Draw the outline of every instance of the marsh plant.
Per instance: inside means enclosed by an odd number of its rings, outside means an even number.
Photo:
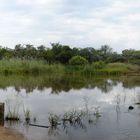
[[[14,110],[9,110],[5,118],[8,122],[8,120],[14,121],[16,121],[20,120],[20,118],[19,113],[15,110],[17,109],[12,109]]]
[[[31,111],[29,109],[25,109],[24,107],[23,112],[24,110],[24,115],[26,122],[29,122],[31,118]]]
[[[48,120],[50,124],[51,127],[57,127],[60,123],[60,117],[58,115],[54,114],[50,114]]]
[[[85,97],[84,95],[83,100],[85,108],[85,111],[87,115],[89,112],[89,99],[86,95]]]
[[[11,100],[6,100],[7,113],[5,117],[5,120],[10,121],[19,121],[20,119],[20,115],[21,111],[20,113],[19,111],[21,107],[21,103],[17,102],[19,101],[14,101],[14,103],[10,101],[13,101]],[[31,118],[31,111],[27,108],[24,107],[24,104],[23,106],[23,111],[26,123],[27,122],[29,122]]]
[[[101,117],[101,114],[99,110],[101,108],[98,106],[96,107],[94,107],[94,114],[96,117],[97,118]]]
[[[6,101],[7,109],[7,114],[5,118],[8,122],[8,120],[11,121],[19,121],[20,119],[19,110],[20,104],[17,104],[13,106],[10,105],[10,101],[8,100]]]
[[[89,98],[86,96],[84,96],[83,99],[84,104],[85,108],[84,106],[85,110],[83,110],[83,112],[85,115],[90,117],[92,114],[93,111],[94,116],[99,117],[101,117],[100,108],[99,106],[93,106],[89,105]]]
[[[94,112],[89,111],[91,110],[86,111],[88,110],[78,110],[74,109],[66,112],[65,113],[58,116],[59,115],[54,114],[50,114],[49,118],[48,118],[50,125],[50,127],[54,127],[52,128],[57,129],[57,126],[61,124],[62,124],[63,127],[66,132],[69,130],[66,130],[70,127],[68,126],[71,126],[75,128],[79,128],[86,129],[86,125],[85,127],[84,122],[86,119],[90,125],[94,120],[95,120],[101,116],[100,114],[99,107],[95,107],[94,110]]]
[[[67,121],[71,124],[76,122],[80,122],[81,121],[81,117],[85,114],[81,111],[73,110],[72,111],[66,112],[62,117],[62,121],[65,122]]]
[[[100,108],[99,106],[95,107],[91,107],[89,104],[89,98],[86,96],[83,97],[84,105],[83,109],[80,110],[76,109],[71,110],[66,112],[65,113],[58,116],[59,115],[54,114],[50,114],[49,118],[48,119],[51,127],[52,126],[57,126],[58,124],[62,124],[64,127],[65,128],[69,125],[76,127],[79,126],[83,128],[85,128],[84,124],[83,123],[84,120],[86,120],[89,122],[87,123],[92,123],[92,122],[100,117],[101,117]]]

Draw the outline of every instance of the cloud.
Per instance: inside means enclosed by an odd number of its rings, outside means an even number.
[[[0,36],[1,44],[9,47],[13,47],[16,43],[29,43],[37,45],[42,44],[49,45],[50,42],[60,42],[65,44],[69,44],[73,46],[80,47],[94,47],[98,48],[103,44],[109,44],[116,51],[120,51],[127,48],[139,49],[140,39],[139,40],[140,32],[140,24],[139,26],[140,18],[140,0],[135,1],[129,0],[116,0],[118,1],[110,0],[75,0],[6,0],[0,0],[1,3],[0,8],[0,32],[1,32]]]

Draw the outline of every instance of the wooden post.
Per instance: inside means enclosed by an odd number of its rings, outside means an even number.
[[[0,103],[0,126],[3,126],[4,124],[4,103]]]

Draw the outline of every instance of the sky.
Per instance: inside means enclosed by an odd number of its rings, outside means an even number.
[[[33,44],[36,46],[43,44],[50,47],[50,42],[58,42],[69,45],[73,47],[89,47],[100,48],[102,45],[107,44],[112,47],[114,51],[121,51],[125,49],[140,49],[140,0],[0,0],[0,45],[6,46],[12,48],[17,44],[26,44],[28,43]]]

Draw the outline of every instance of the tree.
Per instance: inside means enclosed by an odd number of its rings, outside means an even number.
[[[131,49],[127,50],[129,49],[126,49],[122,51],[122,56],[124,57],[125,61],[127,61],[129,64],[130,59],[134,58],[133,57],[134,51],[136,50]]]
[[[129,63],[132,63],[140,65],[140,51],[137,51],[133,49],[128,49],[130,50],[126,49],[122,51],[122,56],[123,56],[125,61]]]
[[[25,53],[24,54],[24,49],[23,45],[19,44],[18,44],[16,45],[15,46],[14,53],[14,57],[17,58],[23,58]]]
[[[80,55],[80,51],[78,50],[81,50],[75,47],[72,49],[72,54],[73,56]]]
[[[26,44],[25,53],[25,58],[28,59],[32,59],[36,58],[37,54],[36,48],[32,45],[30,44]]]
[[[65,45],[63,47],[62,45],[61,51],[59,55],[59,61],[64,64],[67,64],[72,56],[72,50],[69,46]]]
[[[54,58],[55,62],[59,62],[65,64],[66,64],[70,61],[69,60],[72,56],[72,49],[67,45],[62,45],[58,43],[54,43],[50,44],[52,45],[52,51],[54,55]]]
[[[106,55],[113,53],[112,52],[112,47],[111,49],[109,45],[105,45],[101,46],[101,49],[100,49],[103,54]]]
[[[43,45],[41,45],[37,47],[37,58],[40,59],[45,59],[46,51],[46,47]]]
[[[55,59],[54,61],[54,54],[52,50],[53,49],[47,49],[47,50],[44,55],[44,58],[49,64],[54,63]]]
[[[101,60],[106,61],[108,61],[108,59],[110,56],[111,54],[112,56],[113,51],[112,53],[112,48],[109,47],[109,45],[105,45],[101,46],[101,47],[99,51],[99,55],[100,53]]]
[[[92,63],[94,61],[94,57],[93,52],[94,52],[94,48],[89,47],[87,48],[81,49],[80,51],[80,55],[88,60],[88,62]]]

